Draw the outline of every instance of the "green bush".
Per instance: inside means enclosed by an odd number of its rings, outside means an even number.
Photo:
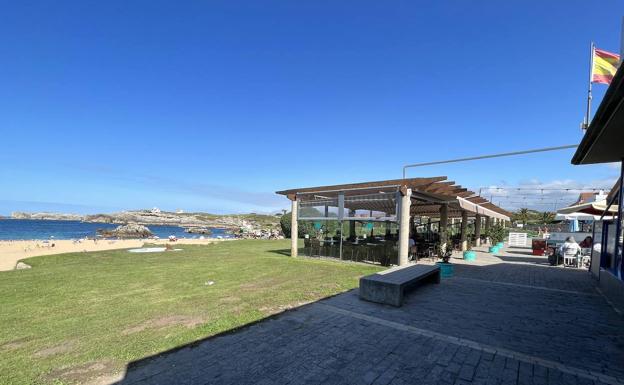
[[[489,238],[493,245],[494,244],[495,244],[503,241],[506,235],[506,229],[502,226],[498,224],[494,225],[493,225],[487,230],[485,235]]]
[[[316,230],[315,230],[312,222],[308,221],[298,221],[298,238],[303,238],[306,234],[310,234],[312,238],[312,236],[316,234]],[[291,238],[291,218],[292,216],[290,212],[283,214],[280,220],[280,225],[283,233],[286,238]]]

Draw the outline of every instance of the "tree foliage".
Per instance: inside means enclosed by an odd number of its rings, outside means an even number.
[[[292,216],[290,212],[283,214],[280,220],[280,225],[283,233],[286,238],[291,238],[291,228],[292,224],[291,219]],[[313,226],[313,224],[309,221],[298,221],[298,237],[303,238],[307,234],[314,234],[316,231]]]
[[[525,226],[528,224],[540,225],[552,223],[555,217],[555,213],[547,211],[542,212],[525,208],[521,208],[521,209],[513,213],[511,218],[513,222],[521,223]]]
[[[489,237],[490,241],[494,244],[498,243],[503,241],[506,235],[506,229],[502,226],[500,224],[496,224],[496,225],[489,226],[491,227],[486,231],[486,236]]]

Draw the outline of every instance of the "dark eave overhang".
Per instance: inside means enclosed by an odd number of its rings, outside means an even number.
[[[570,162],[575,165],[603,163],[620,161],[624,156],[624,70],[618,70],[607,91],[591,123]]]

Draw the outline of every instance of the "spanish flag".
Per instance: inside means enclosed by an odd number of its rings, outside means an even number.
[[[620,56],[610,52],[595,48],[593,56],[592,81],[593,83],[610,84],[617,70],[620,63]]]

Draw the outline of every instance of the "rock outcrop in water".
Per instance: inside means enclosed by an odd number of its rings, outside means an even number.
[[[198,234],[207,235],[212,234],[212,230],[210,228],[200,227],[189,227],[191,228],[186,228],[185,231],[187,233],[194,234]]]
[[[112,230],[104,229],[97,230],[98,234],[104,237],[109,238],[147,238],[153,236],[153,233],[146,226],[134,223],[131,223],[126,225],[121,225]]]

